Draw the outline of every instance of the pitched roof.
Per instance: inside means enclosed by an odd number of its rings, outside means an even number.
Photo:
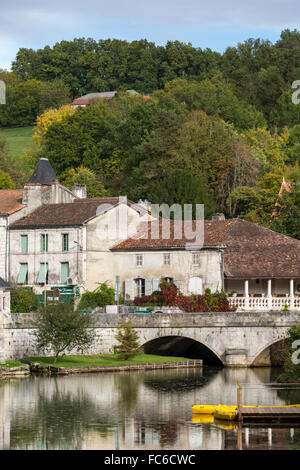
[[[221,221],[204,221],[204,238],[203,245],[207,247],[225,247],[224,258],[224,268],[226,277],[234,279],[269,278],[300,278],[300,241],[286,236],[263,227],[241,219],[232,219]],[[171,231],[171,236],[164,240],[161,235],[158,239],[152,239],[148,229],[143,228],[131,238],[124,241],[112,248],[113,251],[126,251],[178,249],[185,249],[189,241],[184,237],[177,240],[174,236],[174,227]]]
[[[0,289],[8,289],[12,287],[5,281],[0,277]]]
[[[23,194],[23,190],[0,190],[0,214],[6,214],[10,215],[24,208],[25,207],[22,203]]]
[[[57,179],[56,175],[50,163],[47,158],[41,158],[38,163],[31,177],[30,176],[29,184],[51,185],[52,181]]]
[[[23,228],[32,229],[37,228],[66,227],[79,226],[83,224],[94,217],[104,213],[118,205],[120,201],[119,197],[112,197],[110,198],[76,199],[73,203],[48,204],[42,205],[33,212],[17,221],[10,226],[10,230],[25,229]],[[136,206],[129,200],[128,205],[132,207]],[[142,214],[146,211],[142,208],[136,209],[141,211]]]

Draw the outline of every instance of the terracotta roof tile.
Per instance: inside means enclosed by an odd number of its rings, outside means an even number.
[[[22,204],[23,190],[0,190],[0,214],[6,214],[10,215],[26,207]]]
[[[240,219],[231,219],[223,221],[204,221],[204,246],[211,247],[225,247],[224,260],[225,275],[229,278],[237,279],[266,278],[300,278],[300,241],[272,231],[256,224]],[[130,251],[180,248],[185,249],[188,241],[184,237],[175,240],[172,230],[170,238],[151,239],[148,227],[143,227],[133,237],[113,247],[111,251]]]
[[[73,203],[47,204],[43,205],[30,214],[18,220],[9,227],[13,230],[24,228],[41,228],[52,227],[75,226],[80,226],[95,216],[105,212],[111,208],[119,204],[119,197],[113,197],[109,198],[76,199]],[[130,201],[128,201],[129,206],[136,207],[136,210],[141,212],[142,214],[146,212],[143,208]]]

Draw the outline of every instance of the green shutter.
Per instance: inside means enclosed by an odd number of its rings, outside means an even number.
[[[47,274],[48,270],[48,263],[41,263],[40,265],[40,269],[37,280],[37,283],[45,283],[46,281]]]
[[[41,252],[48,252],[48,234],[42,234],[41,237]]]
[[[69,263],[67,262],[63,263],[61,263],[61,280],[62,284],[66,284],[69,276]]]
[[[62,237],[62,251],[67,252],[65,251],[69,251],[69,235],[67,234],[63,234]]]
[[[25,284],[26,282],[27,275],[28,269],[28,264],[26,263],[22,263],[20,266],[19,274],[18,275],[17,284]]]
[[[26,235],[21,235],[21,249],[22,253],[27,253],[28,251],[28,236]]]

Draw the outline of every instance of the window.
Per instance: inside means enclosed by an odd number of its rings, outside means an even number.
[[[41,263],[40,266],[40,268],[37,279],[37,283],[42,284],[46,284],[48,281],[48,263]]]
[[[193,253],[192,256],[192,261],[193,265],[199,265],[200,258],[199,253]]]
[[[28,264],[26,263],[21,263],[20,266],[17,282],[17,284],[27,284],[28,282]]]
[[[62,263],[61,264],[61,283],[63,284],[67,284],[67,282],[69,275],[69,264],[68,262],[64,262]]]
[[[28,253],[28,236],[26,235],[21,235],[21,252],[24,253]]]
[[[136,285],[136,290],[137,296],[142,297],[140,296],[145,296],[145,279],[141,278],[137,278],[135,281]]]
[[[141,254],[137,254],[136,257],[136,266],[143,266],[143,255]]]
[[[170,265],[170,254],[165,254],[163,255],[164,257],[164,265]]]
[[[62,234],[62,251],[65,252],[69,251],[69,234]]]
[[[48,234],[42,234],[41,237],[41,252],[48,252]]]

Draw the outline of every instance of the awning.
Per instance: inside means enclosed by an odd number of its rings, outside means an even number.
[[[24,284],[26,283],[28,268],[28,264],[26,263],[22,263],[20,266],[19,274],[18,275],[17,284]]]
[[[37,283],[45,283],[46,281],[47,274],[48,270],[48,263],[41,263],[40,266],[40,270],[38,274]]]

